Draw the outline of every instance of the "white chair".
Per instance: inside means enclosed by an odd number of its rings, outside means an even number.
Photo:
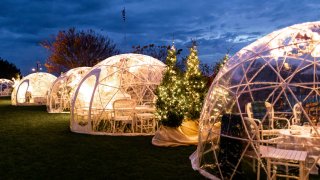
[[[267,160],[267,169],[268,179],[275,179],[278,177],[293,178],[301,180],[307,178],[307,175],[305,174],[306,168],[307,151],[302,151],[282,149],[270,146],[264,146],[259,143],[267,143],[267,144],[272,142],[272,140],[264,141],[260,139],[260,130],[262,127],[259,121],[254,120],[249,118],[245,118],[246,128],[249,134],[249,144],[251,141],[254,148],[255,146],[256,151],[247,151],[244,156],[248,157],[253,158],[253,166],[255,169],[255,159],[259,160],[258,161],[257,172],[257,179],[261,179],[260,178],[261,157]],[[299,167],[299,172],[298,176],[290,175],[288,173],[288,167]],[[286,174],[280,174],[276,167],[280,165],[285,166],[286,168]],[[260,160],[258,159],[260,155]]]
[[[134,100],[128,99],[118,99],[113,102],[113,108],[114,112],[113,117],[113,134],[117,129],[116,124],[118,123],[120,127],[118,129],[124,132],[125,128],[128,124],[131,125],[131,131],[133,134],[134,130],[134,116],[136,103]]]
[[[137,130],[140,129],[140,132],[141,134],[144,130],[147,133],[154,133],[156,128],[156,116],[152,113],[139,113],[137,114],[136,115],[137,119],[136,124],[136,128]]]
[[[275,115],[273,106],[268,102],[264,102],[265,106],[266,114],[264,118],[263,119],[259,119],[255,118],[253,112],[252,107],[252,103],[250,103],[246,104],[246,112],[249,119],[253,119],[254,121],[258,121],[262,124],[265,124],[264,121],[268,121],[269,123],[268,122],[269,129],[261,129],[262,133],[260,138],[264,139],[264,136],[277,135],[279,134],[278,130],[274,128],[274,125],[275,121],[285,121],[286,123],[286,128],[290,128],[290,121],[286,118],[276,117]]]
[[[140,128],[140,132],[141,134],[144,130],[147,133],[155,133],[157,125],[157,119],[155,115],[155,104],[152,102],[145,102],[143,105],[136,108],[137,113],[136,114],[136,128],[137,132]]]
[[[255,119],[249,118],[244,118],[245,125],[248,132],[248,135],[249,143],[253,143],[248,146],[255,149],[251,150],[247,150],[244,155],[245,156],[251,158],[252,158],[253,168],[254,173],[256,170],[256,161],[258,162],[257,167],[257,178],[255,179],[259,180],[260,179],[261,159],[261,158],[265,157],[270,150],[274,149],[274,147],[270,146],[266,146],[259,144],[262,142],[261,139],[261,132],[262,126],[260,121]]]
[[[300,124],[302,113],[302,106],[301,102],[297,103],[296,103],[293,108],[293,113],[292,124]]]

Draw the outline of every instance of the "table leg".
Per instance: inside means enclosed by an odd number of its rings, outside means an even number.
[[[299,179],[304,180],[304,163],[301,161],[299,161]]]
[[[268,179],[271,178],[271,162],[270,158],[267,158],[267,173]]]

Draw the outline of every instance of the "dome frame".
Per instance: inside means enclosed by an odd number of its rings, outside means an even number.
[[[156,96],[155,93],[156,88],[161,82],[163,73],[166,67],[161,61],[146,55],[128,53],[130,54],[123,54],[110,57],[94,66],[82,79],[74,94],[72,102],[71,113],[70,128],[73,132],[89,134],[130,136],[137,135],[150,135],[154,133],[156,127],[154,126],[148,130],[142,132],[142,127],[139,131],[135,128],[139,126],[137,123],[139,118],[137,109],[142,107],[148,110],[150,116],[155,120],[155,105]],[[132,120],[129,124],[115,122],[115,116],[114,103],[118,99],[127,99],[129,104],[129,101],[134,101],[134,107],[128,107],[129,109],[133,109],[133,115],[129,115]],[[124,126],[124,129],[115,129],[116,125],[112,123],[117,123],[117,126]]]
[[[11,94],[13,90],[13,88],[14,82],[8,79],[0,79],[0,97],[1,97],[11,96]]]
[[[218,73],[209,90],[202,109],[199,125],[199,142],[197,150],[190,158],[195,169],[208,178],[217,179],[243,178],[240,166],[248,161],[249,150],[254,151],[254,155],[261,166],[261,174],[267,176],[267,165],[260,153],[257,144],[267,143],[269,147],[287,150],[299,150],[308,152],[307,159],[315,155],[320,156],[315,149],[320,149],[320,128],[317,128],[317,123],[320,123],[320,113],[313,115],[311,107],[315,106],[316,111],[320,110],[320,22],[313,22],[294,25],[271,33],[259,39],[236,53]],[[252,124],[248,126],[248,120],[252,119],[251,114],[255,115],[250,105],[258,106],[260,101],[261,107],[265,107],[265,113],[257,122],[263,124],[259,128],[259,133],[252,136]],[[231,166],[227,168],[222,156],[227,150],[239,155]],[[298,129],[302,136],[292,136],[296,139],[288,141],[288,136],[284,132],[295,131]],[[266,139],[257,138],[268,130],[279,133],[274,135],[267,135]],[[296,106],[300,110],[301,116],[297,125],[295,124]],[[238,143],[234,143],[226,149],[224,138],[231,142],[238,142],[239,147],[232,149]],[[288,120],[287,126],[275,120],[276,116]],[[307,165],[314,168],[316,162]],[[309,124],[310,128],[303,126],[301,124]],[[226,130],[226,124],[230,125],[230,129]],[[263,112],[263,109],[258,109],[258,112]],[[312,146],[306,144],[312,142]],[[309,132],[304,131],[306,128]]]
[[[42,72],[37,72],[28,75],[20,80],[15,86],[11,95],[11,101],[12,105],[21,106],[29,106],[46,105],[48,91],[51,85],[56,79],[57,78],[53,75],[48,73]]]
[[[71,99],[76,88],[77,88],[78,84],[87,71],[89,71],[91,67],[77,67],[79,68],[75,68],[71,69],[65,73],[61,74],[52,84],[49,91],[47,98],[47,111],[50,113],[68,113],[70,112],[71,104]]]

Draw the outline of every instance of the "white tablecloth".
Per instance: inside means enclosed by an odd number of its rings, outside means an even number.
[[[282,137],[282,142],[277,145],[278,148],[287,149],[306,151],[307,151],[308,155],[307,162],[307,167],[315,166],[310,171],[311,174],[318,174],[318,170],[314,164],[316,159],[318,159],[318,163],[320,163],[318,158],[320,157],[320,138],[319,134],[316,134],[313,128],[310,132],[311,127],[303,127],[299,128],[289,129],[284,129],[280,130],[280,133]],[[318,133],[320,133],[320,129],[318,129]]]
[[[309,156],[310,155],[320,155],[320,136],[319,136],[315,133],[313,128],[312,133],[310,130],[311,126],[310,128],[306,128],[302,127],[301,129],[286,129],[280,130],[280,134],[282,135],[283,139],[283,144],[277,145],[283,148],[288,149],[303,150],[308,151]],[[318,131],[320,134],[320,129]]]

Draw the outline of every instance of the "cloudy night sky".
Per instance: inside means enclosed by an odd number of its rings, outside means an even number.
[[[231,48],[231,55],[255,40],[278,29],[295,24],[320,20],[320,2],[316,0],[271,0],[267,1],[257,0],[227,0],[223,1],[213,0],[198,1],[190,0],[94,0],[87,1],[83,0],[72,1],[63,0],[1,0],[0,13],[0,57],[13,63],[22,70],[23,75],[29,74],[37,61],[44,63],[49,53],[38,44],[45,40],[51,39],[61,30],[66,30],[71,27],[81,30],[93,29],[98,33],[109,36],[117,45],[121,52],[129,52],[132,45],[146,45],[152,43],[159,45],[170,45],[174,36],[175,46],[187,53],[191,39],[197,40],[200,60],[204,63],[213,64]],[[121,11],[125,6],[126,12],[126,22],[123,21]],[[126,33],[126,41],[124,37]]]

